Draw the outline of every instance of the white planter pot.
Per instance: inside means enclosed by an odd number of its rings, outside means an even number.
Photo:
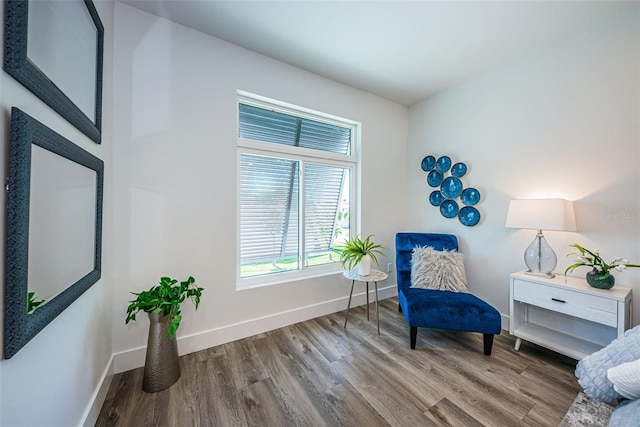
[[[356,271],[359,275],[363,276],[367,276],[370,274],[371,268],[371,257],[368,255],[364,255],[361,260],[356,267]]]

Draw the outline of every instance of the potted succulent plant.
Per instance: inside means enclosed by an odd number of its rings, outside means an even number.
[[[191,299],[197,310],[203,288],[195,286],[195,278],[190,276],[186,281],[180,282],[169,277],[162,277],[159,284],[139,293],[132,292],[137,298],[129,303],[127,310],[126,324],[136,319],[136,314],[141,311],[146,312],[150,320],[150,324],[143,380],[143,390],[149,392],[155,392],[163,390],[175,383],[180,376],[177,347],[175,336],[182,320],[181,305],[186,298]]]
[[[349,270],[356,268],[357,272],[362,276],[366,276],[370,274],[371,264],[372,260],[378,267],[379,263],[376,255],[384,255],[382,251],[383,247],[382,245],[374,243],[371,239],[374,235],[369,235],[363,241],[358,234],[354,238],[345,242],[345,246],[341,254],[341,262],[342,266]]]

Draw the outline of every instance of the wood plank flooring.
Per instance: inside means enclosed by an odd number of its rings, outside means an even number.
[[[373,303],[371,321],[367,321],[364,305],[351,310],[347,330],[343,328],[345,312],[332,314],[180,357],[182,377],[168,390],[152,394],[141,391],[143,368],[117,374],[114,378],[96,426],[397,426],[557,426],[580,389],[574,375],[575,361],[524,341],[519,352],[513,350],[514,339],[505,331],[495,339],[491,357],[483,355],[482,334],[419,329],[416,351],[409,348],[409,329],[397,306],[397,297],[380,302],[381,336],[377,335]]]

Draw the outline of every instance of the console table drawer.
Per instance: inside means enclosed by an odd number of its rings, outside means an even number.
[[[539,283],[535,283],[514,279],[513,282],[513,299],[519,301],[561,313],[613,327],[616,327],[618,323],[617,302],[611,299],[546,285]]]

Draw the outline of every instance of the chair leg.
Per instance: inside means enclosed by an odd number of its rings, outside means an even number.
[[[410,327],[410,347],[411,349],[415,349],[416,347],[417,331],[417,327]]]
[[[484,354],[488,356],[491,355],[494,336],[493,334],[483,334],[484,352]]]

